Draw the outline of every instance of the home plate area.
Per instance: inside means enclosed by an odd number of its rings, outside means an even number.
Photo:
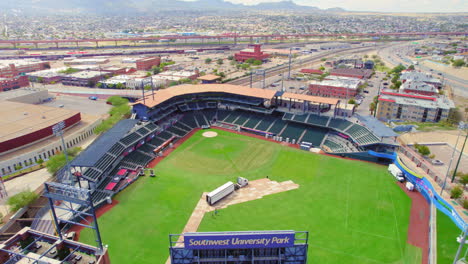
[[[217,132],[211,131],[206,131],[208,132],[204,132],[202,135],[205,137],[210,138],[215,137],[219,134]]]

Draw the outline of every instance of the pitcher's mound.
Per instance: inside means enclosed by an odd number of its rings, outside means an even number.
[[[205,132],[202,134],[204,137],[210,138],[215,137],[219,134],[217,132],[209,131]]]

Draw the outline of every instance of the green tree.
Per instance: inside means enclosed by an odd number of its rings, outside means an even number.
[[[327,58],[322,58],[321,61],[327,61]]]
[[[350,98],[352,99],[349,99],[348,103],[351,104],[356,104],[356,102],[354,98]]]
[[[379,57],[375,54],[373,54],[372,57],[372,59],[375,59]]]
[[[420,145],[416,143],[414,145],[415,148],[421,155],[426,156],[430,155],[430,153],[431,153],[429,148],[425,145]]]
[[[369,109],[370,113],[371,111],[371,115],[373,115],[373,114],[376,109],[376,103],[372,102],[371,104],[370,102]]]
[[[319,70],[324,71],[325,69],[325,67],[324,66],[321,66],[320,65]]]
[[[43,77],[38,77],[38,79],[37,79],[39,83],[43,83],[44,79]]]
[[[367,54],[363,56],[365,60],[366,59],[369,57],[369,56]]]
[[[408,68],[408,70],[415,70],[415,66],[414,65],[410,65]]]
[[[36,163],[41,167],[43,167],[44,160],[41,158],[39,159],[38,159]]]
[[[452,63],[452,66],[457,67],[461,67],[465,66],[465,63],[463,59],[456,59],[458,60],[454,60]]]
[[[254,62],[252,64],[256,66],[262,65],[262,61],[260,60],[254,60]]]
[[[458,175],[457,176],[461,184],[463,184],[463,186],[467,186],[465,185],[468,184],[468,173],[464,173],[460,172],[456,174]]]
[[[244,62],[250,64],[254,63],[255,59],[251,58],[248,59]]]
[[[461,197],[463,193],[463,189],[459,186],[455,186],[454,189],[453,187],[450,193],[451,195],[450,197],[453,199],[457,199]]]
[[[161,68],[157,66],[153,66],[151,69],[151,70],[153,74],[154,75],[155,75],[161,72]]]
[[[121,83],[117,83],[115,86],[116,89],[123,89],[124,87],[125,86]]]
[[[144,90],[149,91],[147,90],[151,90],[152,86],[149,84],[148,84],[144,86]]]
[[[12,196],[8,199],[7,203],[11,208],[11,212],[15,212],[24,207],[32,203],[38,198],[38,194],[35,193],[31,191],[24,191]]]
[[[168,86],[169,87],[173,86],[178,85],[178,82],[174,81],[171,81]]]
[[[217,62],[218,65],[222,65],[224,63],[223,60],[224,59],[218,59]]]
[[[205,58],[205,63],[208,64],[209,64],[213,61],[212,60],[211,58],[207,58],[206,60]]]
[[[102,88],[103,86],[103,84],[99,82],[98,84],[97,82],[97,86],[96,84],[97,88]]]
[[[464,209],[468,209],[468,199],[463,199],[462,205]]]
[[[229,55],[227,59],[230,60],[234,60],[234,56],[230,55],[230,57]]]

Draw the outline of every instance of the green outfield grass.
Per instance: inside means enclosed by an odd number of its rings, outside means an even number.
[[[277,230],[289,229],[309,232],[309,263],[392,263],[421,263],[421,250],[406,243],[411,201],[386,171],[386,167],[364,162],[347,160],[310,153],[254,138],[217,130],[219,136],[207,139],[201,135],[205,130],[198,132],[156,166],[157,178],[143,177],[115,197],[120,203],[100,218],[99,222],[104,243],[109,245],[109,252],[113,263],[164,263],[168,256],[168,234],[181,232],[203,192],[210,191],[229,180],[234,181],[238,175],[252,180],[267,177],[276,181],[292,180],[300,185],[299,189],[267,196],[259,200],[231,206],[220,211],[218,216],[206,215],[198,231]],[[81,241],[92,244],[94,239],[90,231],[84,230],[81,234]]]
[[[456,238],[461,234],[461,231],[449,217],[443,213],[437,210],[437,264],[449,264],[453,263],[457,250],[460,244],[456,242]],[[463,257],[468,248],[466,244],[461,253],[461,257]]]

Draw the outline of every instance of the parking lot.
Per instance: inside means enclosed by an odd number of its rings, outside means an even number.
[[[91,100],[87,97],[74,96],[64,95],[58,95],[55,100],[48,102],[42,105],[53,107],[62,108],[79,111],[82,113],[92,115],[99,116],[103,115],[107,113],[111,107],[111,105],[106,104],[106,101],[102,99],[95,100]]]

